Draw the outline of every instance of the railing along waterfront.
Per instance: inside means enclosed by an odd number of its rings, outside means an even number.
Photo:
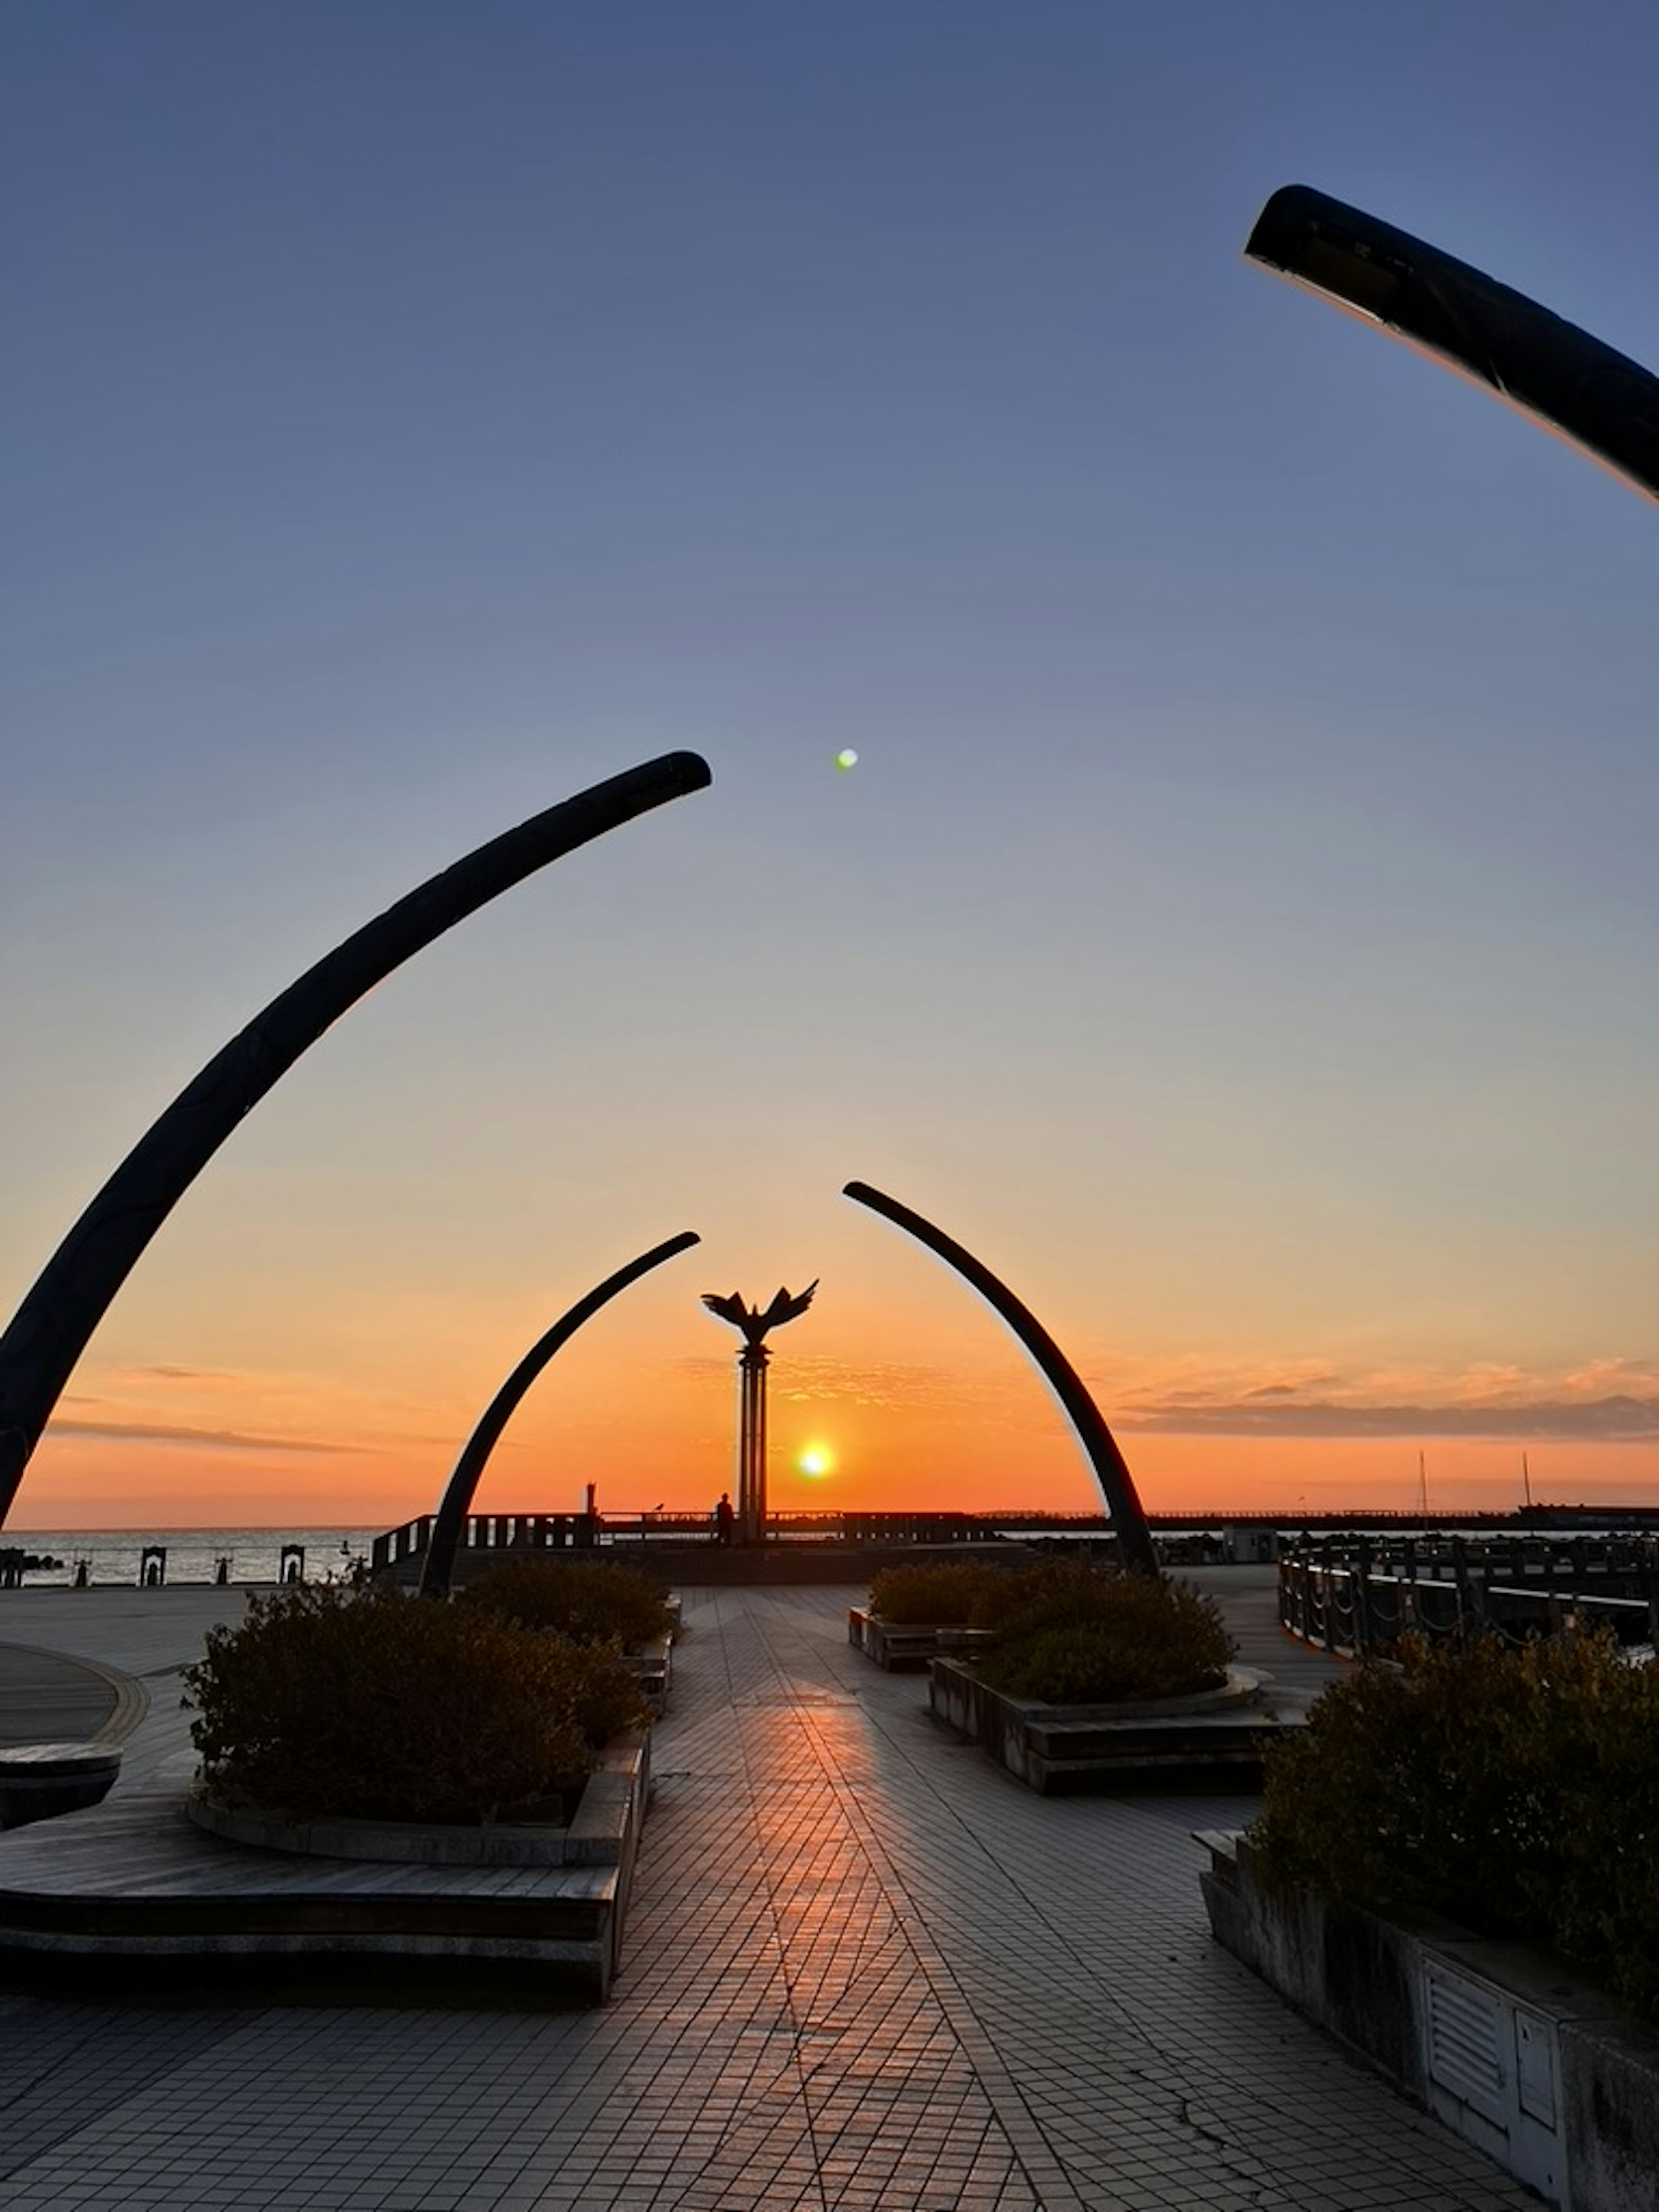
[[[465,1519],[458,1549],[464,1554],[486,1552],[525,1553],[585,1551],[664,1545],[714,1544],[720,1533],[710,1515],[648,1510],[623,1514],[471,1514]],[[768,1516],[768,1543],[823,1542],[870,1546],[975,1543],[998,1540],[997,1524],[981,1516],[947,1511],[882,1513],[775,1513]],[[422,1514],[373,1540],[370,1568],[377,1573],[412,1565],[423,1556],[430,1541],[434,1516]]]
[[[1659,1539],[1624,1535],[1559,1537],[1532,1534],[1504,1539],[1453,1536],[1332,1538],[1284,1548],[1279,1564],[1279,1618],[1300,1638],[1335,1653],[1360,1656],[1386,1650],[1410,1632],[1434,1640],[1494,1632],[1512,1642],[1603,1623],[1626,1647],[1659,1646]]]

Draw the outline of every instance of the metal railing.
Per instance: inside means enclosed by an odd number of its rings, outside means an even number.
[[[463,1553],[588,1551],[662,1545],[714,1544],[720,1531],[710,1515],[647,1510],[623,1514],[471,1514],[466,1517],[458,1547]],[[998,1540],[997,1527],[981,1516],[953,1512],[864,1513],[779,1512],[768,1515],[765,1540],[769,1543],[831,1542],[852,1545],[939,1545]],[[421,1559],[430,1541],[434,1516],[422,1515],[374,1539],[370,1568],[375,1572],[392,1571]]]
[[[1560,1538],[1531,1536],[1510,1538],[1325,1539],[1310,1547],[1289,1547],[1279,1565],[1279,1619],[1292,1634],[1334,1653],[1361,1656],[1386,1650],[1408,1633],[1436,1639],[1494,1632],[1514,1643],[1602,1622],[1629,1648],[1659,1644],[1659,1539],[1623,1536]]]

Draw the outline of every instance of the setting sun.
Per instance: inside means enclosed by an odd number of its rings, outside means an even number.
[[[796,1459],[797,1471],[802,1475],[813,1479],[820,1479],[832,1473],[835,1463],[835,1455],[827,1446],[820,1443],[813,1443],[805,1446]]]

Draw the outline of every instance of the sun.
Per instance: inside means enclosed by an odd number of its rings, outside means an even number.
[[[835,1464],[835,1455],[827,1445],[817,1441],[805,1445],[797,1456],[795,1463],[797,1471],[802,1475],[812,1480],[821,1480],[832,1473]]]

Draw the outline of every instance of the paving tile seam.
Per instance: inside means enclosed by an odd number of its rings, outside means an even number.
[[[1010,2159],[1020,2163],[1021,2150],[1008,2131],[988,2083],[984,2081],[939,2000],[902,1911],[895,1910],[892,1895],[862,1847],[856,1823],[848,1818],[846,1801],[832,1785],[826,1793],[835,1808],[844,1840],[842,1849],[849,1849],[860,1858],[887,1911],[895,1937],[908,1952],[915,1970],[932,1994],[942,2028],[959,2051],[963,2068],[973,2075],[989,2118],[1007,2138]],[[780,1945],[791,2016],[796,2027],[798,2051],[802,2018],[800,1978],[790,1978],[788,1948],[775,1901],[782,1886],[769,1856],[763,1856],[769,1892],[774,1899],[775,1928]],[[787,1691],[793,1679],[769,1640],[754,1609],[746,1609],[742,1619],[770,1667],[775,1680]],[[789,1694],[768,1699],[763,1706],[749,1705],[743,1709],[750,1714],[761,1710],[787,1719],[800,1731],[803,1713],[824,1705],[821,1698],[806,1702]],[[749,1730],[739,1723],[737,1734],[741,1747],[747,1786],[747,1801],[751,1811],[760,1804],[760,1778],[755,1768],[755,1750]],[[823,1802],[826,1780],[834,1782],[816,1735],[803,1731],[801,1740],[818,1778],[817,1790],[810,1793]],[[765,1839],[756,1818],[757,1836],[764,1853]],[[840,1701],[849,1710],[856,1709],[857,1699]]]
[[[811,1704],[797,1704],[792,1715],[811,1749],[825,1788],[838,1806],[848,1838],[865,1859],[921,1974],[978,2077],[1040,2204],[1048,2212],[1087,2212],[1086,2202],[1073,2186],[958,1977],[930,1937],[915,1910],[915,1901],[872,1834],[870,1824],[858,1817],[860,1808],[846,1786]],[[788,1678],[757,1613],[750,1615],[782,1680]]]
[[[1053,1905],[1044,1903],[1026,1884],[1009,1858],[998,1854],[983,1826],[970,1825],[959,1806],[935,1785],[932,1778],[910,1767],[915,1781],[927,1789],[937,1809],[950,1819],[965,1852],[982,1861],[1001,1883],[1014,1893],[1033,1920],[1066,1957],[1094,1994],[1094,2002],[1117,2014],[1126,2030],[1141,2039],[1161,2058],[1168,2058],[1149,2031],[1143,2015],[1124,2000],[1079,1942],[1074,1917],[1060,1921]],[[872,1713],[872,1722],[896,1758],[903,1760],[903,1752],[878,1715]]]
[[[1091,2016],[1103,2008],[1117,2017],[1128,2034],[1175,2076],[1182,2070],[1176,2044],[1163,2042],[1152,2027],[1144,2004],[1132,2004],[1121,1993],[1123,1976],[1109,1982],[1099,1960],[1105,1957],[1109,1945],[1098,1942],[1086,1950],[1078,1936],[1076,1914],[1068,1914],[1064,1923],[1055,1917],[1062,1900],[1055,1893],[1053,1907],[1036,1897],[1022,1880],[1011,1859],[994,1849],[982,1825],[969,1826],[957,1805],[945,1794],[928,1784],[935,1804],[952,1820],[969,1854],[988,1865],[999,1881],[1020,1898],[1036,1924],[1043,1930],[1084,1987]],[[924,1896],[927,1924],[949,1925],[948,1908],[942,1908],[937,1896]],[[937,1881],[936,1854],[930,1850],[923,1870]],[[897,1758],[904,1755],[887,1730],[881,1729]],[[1102,1933],[1109,1936],[1119,1932],[1116,1923],[1109,1918]],[[1139,1808],[1119,1805],[1120,1814],[1132,1814]],[[1029,1951],[1021,1944],[1022,1961],[1029,1960]]]
[[[762,1831],[761,1787],[749,1731],[742,1725],[741,1714],[759,1710],[782,1711],[799,1721],[799,1710],[793,1699],[781,1693],[763,1707],[749,1702],[732,1708],[738,1721],[735,1733],[743,1771],[746,1815],[760,1858],[788,2014],[793,2031],[790,2061],[807,2123],[808,2135],[820,2179],[820,2202],[826,2202],[822,2187],[825,2148],[818,2141],[818,2121],[809,2091],[809,2075],[818,2069],[807,2063],[803,2050],[803,2033],[809,2024],[811,2008],[800,2004],[800,1978],[791,1974],[789,1946],[778,1902],[781,1887]],[[780,1693],[788,1691],[787,1677],[774,1665]],[[769,1660],[772,1656],[763,1636],[760,1641]],[[753,1614],[745,1613],[745,1625],[753,1626]],[[986,2104],[994,2112],[994,2101],[987,2094]],[[822,1802],[822,1784],[815,1795]],[[729,1652],[730,1638],[722,1638]],[[963,2063],[972,2067],[963,2052]],[[902,1923],[898,1933],[904,1941]]]
[[[1207,2178],[1212,2179],[1212,2165],[1220,2162],[1231,2169],[1232,2179],[1248,2192],[1246,2202],[1261,2203],[1260,2191],[1272,2185],[1271,2179],[1244,2142],[1217,2132],[1228,2124],[1219,2114],[1206,2113],[1215,2124],[1204,2128],[1193,2118],[1191,2087],[1184,2095],[1178,2085],[1183,2069],[1170,2052],[1162,2051],[1142,2016],[1135,2014],[1128,2021],[1133,2033],[1167,2071],[1161,2080],[1140,2072],[1165,2119],[1160,2148],[1163,2172],[1170,2179],[1170,2148],[1166,2134],[1171,2124],[1187,2136],[1190,2151]],[[868,1716],[896,1761],[903,1767],[911,1782],[927,1787],[932,1798],[956,1820],[961,1820],[957,1807],[918,1770],[876,1711]],[[994,1852],[981,1849],[979,1833],[963,1826],[965,1838],[1000,1881],[1030,1901],[1010,1867]],[[1054,2118],[1048,2098],[1040,2096],[1035,2107],[1011,2075],[1015,2094],[1020,2095],[1046,2140],[1050,2137]],[[1084,1970],[1096,2004],[1113,1993],[1103,1987],[1098,1972],[1078,1956],[1074,1943],[1061,1946]],[[844,1792],[847,1785],[836,1763],[822,1744],[820,1731],[820,1752],[831,1787]],[[890,1871],[900,1893],[915,1899],[896,1863]],[[922,1923],[931,1932],[935,1900],[930,1899]],[[861,1832],[865,1840],[878,1850],[881,1846],[867,1828]],[[1249,2095],[1260,2086],[1249,2079],[1239,2085]],[[1097,2071],[1093,2080],[1097,2106],[1101,2082]],[[1000,2047],[993,2039],[992,2048],[998,2063],[1002,2059]],[[985,2027],[977,2008],[969,2007],[971,2016]],[[1418,2118],[1402,2101],[1401,2115]],[[1051,2142],[1051,2148],[1070,2170],[1062,2153]],[[1155,1819],[1148,1824],[1156,1834],[1158,1824]],[[1035,1917],[1044,1922],[1048,1916],[1038,1911]],[[974,2053],[983,2072],[987,2064]],[[1099,2132],[1097,2117],[1092,2131]]]

